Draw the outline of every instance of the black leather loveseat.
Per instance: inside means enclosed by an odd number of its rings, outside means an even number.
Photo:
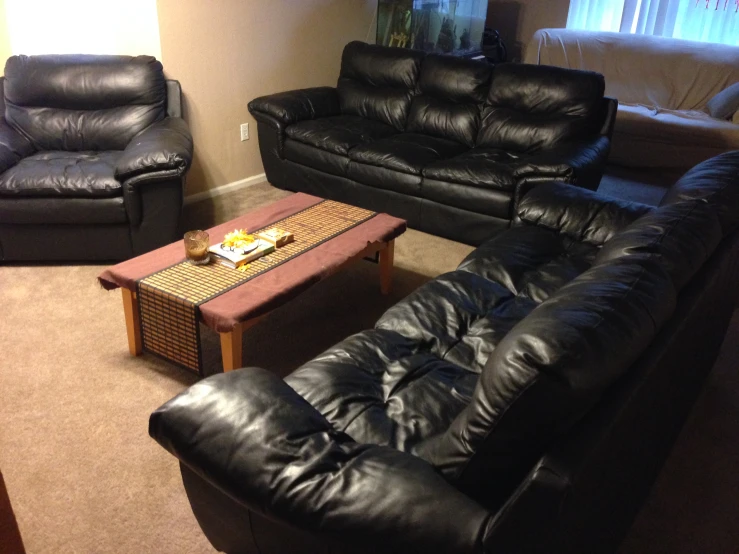
[[[543,183],[525,195],[516,209],[520,221],[477,248],[456,270],[432,280],[385,313],[373,329],[351,336],[282,380],[263,369],[249,368],[204,379],[156,411],[150,419],[150,434],[181,461],[184,483],[197,520],[215,547],[227,553],[410,552],[427,553],[613,552],[628,528],[715,359],[737,300],[739,265],[739,151],[705,161],[676,182],[658,208],[617,200],[565,184]]]
[[[478,244],[509,223],[513,216],[513,204],[524,186],[544,180],[560,180],[594,190],[598,186],[610,148],[610,139],[616,111],[616,100],[603,98],[604,80],[600,74],[534,65],[503,64],[494,67],[485,62],[353,42],[345,46],[337,88],[323,87],[281,93],[255,99],[248,106],[258,123],[260,149],[268,181],[275,186],[333,199],[406,218],[411,227],[471,244]]]
[[[119,260],[143,253],[178,239],[185,176],[192,158],[193,143],[188,127],[181,116],[179,83],[165,79],[161,64],[152,57],[60,55],[56,56],[13,56],[6,62],[4,78],[0,82],[0,261],[51,260]]]

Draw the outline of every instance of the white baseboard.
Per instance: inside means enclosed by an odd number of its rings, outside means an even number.
[[[264,172],[247,178],[220,186],[203,192],[184,197],[184,204],[187,205],[199,202],[205,200],[217,197],[236,190],[249,187],[266,181],[266,176]]]

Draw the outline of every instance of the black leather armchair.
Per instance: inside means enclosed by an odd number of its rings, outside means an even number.
[[[180,83],[165,79],[161,63],[151,57],[68,55],[48,56],[13,56],[7,60],[0,104],[0,261],[62,260],[121,260],[153,249],[178,239],[183,197],[184,177],[192,161],[193,142],[187,125],[181,117]]]
[[[591,189],[597,188],[608,156],[617,102],[603,96],[605,82],[600,74],[542,66],[504,64],[494,67],[484,62],[353,42],[345,47],[337,88],[323,87],[279,93],[255,99],[248,106],[258,123],[260,148],[267,178],[275,186],[334,199],[403,217],[414,228],[476,245],[508,225],[515,216],[514,203],[530,185],[547,180],[558,180]]]

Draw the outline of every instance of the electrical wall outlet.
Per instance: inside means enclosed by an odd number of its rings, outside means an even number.
[[[241,141],[244,141],[249,140],[249,125],[248,123],[244,123],[240,125],[240,135]]]

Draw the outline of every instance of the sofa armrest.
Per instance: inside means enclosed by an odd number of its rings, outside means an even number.
[[[608,196],[564,183],[551,182],[538,185],[525,194],[516,207],[517,220],[527,224],[540,226],[568,236],[578,241],[598,245],[602,245],[616,233],[655,208],[651,206]]]
[[[284,126],[300,121],[339,115],[340,111],[337,89],[330,87],[318,87],[284,92],[257,98],[248,103],[248,108],[251,114],[258,120],[260,115],[266,115],[274,119]]]
[[[115,175],[119,181],[125,181],[127,185],[135,185],[147,180],[159,180],[166,178],[181,177],[189,168],[192,161],[193,151],[193,141],[187,124],[182,118],[174,117],[167,117],[149,126],[133,138],[116,164]]]
[[[32,154],[35,150],[29,140],[14,129],[8,124],[4,118],[0,118],[0,175],[15,165],[23,158]]]
[[[513,175],[520,181],[528,180],[533,181],[558,180],[580,185],[589,188],[596,188],[602,175],[610,149],[610,139],[599,135],[583,140],[562,142],[551,147],[538,150],[521,156],[518,162],[514,162]],[[598,173],[597,181],[593,183],[591,173]]]
[[[347,536],[371,544],[391,544],[409,551],[449,553],[466,552],[484,552],[483,541],[492,516],[489,512],[449,484],[424,460],[389,447],[356,443],[344,433],[334,430],[329,422],[280,378],[262,369],[250,368],[206,378],[152,413],[149,430],[152,437],[201,477],[243,505],[272,519],[300,529],[337,536]]]
[[[612,139],[613,132],[617,115],[618,107],[618,100],[614,98],[604,97],[602,101],[602,106],[603,120],[600,132],[601,135],[607,137],[608,139]]]

